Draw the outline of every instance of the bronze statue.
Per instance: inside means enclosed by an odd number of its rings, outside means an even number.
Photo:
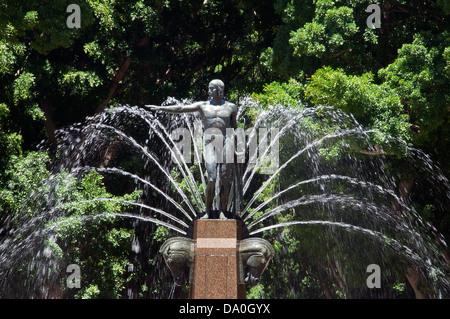
[[[218,224],[225,229],[227,234],[234,233],[233,238],[216,237],[210,232],[193,233],[193,238],[177,237],[168,239],[161,247],[160,252],[171,272],[177,285],[181,285],[187,281],[191,284],[190,291],[190,297],[197,298],[204,295],[198,291],[206,291],[206,280],[201,279],[204,273],[214,277],[216,268],[211,266],[208,270],[206,265],[215,265],[219,262],[214,256],[218,254],[228,256],[224,266],[229,265],[231,260],[235,260],[236,265],[217,277],[221,286],[229,288],[228,280],[235,280],[236,290],[232,289],[228,292],[242,299],[241,288],[244,283],[253,286],[258,284],[262,273],[274,254],[274,249],[266,240],[259,238],[248,238],[248,232],[241,222],[225,221],[195,221],[193,225],[213,226]],[[172,113],[199,112],[202,119],[204,130],[204,154],[208,180],[206,192],[206,211],[202,219],[210,219],[216,188],[216,178],[220,188],[219,219],[227,219],[227,208],[232,184],[234,184],[234,198],[233,215],[240,210],[242,195],[241,163],[245,160],[245,136],[238,134],[244,130],[237,130],[237,105],[224,100],[224,83],[219,80],[214,80],[209,83],[209,101],[196,102],[189,105],[159,106],[145,105],[152,110],[159,110]],[[237,143],[235,152],[235,136]],[[212,228],[215,233],[218,228]],[[208,297],[215,295],[209,293]],[[226,134],[232,131],[234,134]],[[229,294],[224,292],[224,296]]]
[[[205,164],[207,172],[206,208],[206,212],[202,219],[206,219],[210,218],[215,193],[216,175],[218,169],[219,171],[220,198],[219,219],[227,219],[224,213],[227,209],[229,195],[233,178],[233,163],[227,163],[227,152],[234,151],[234,136],[229,136],[226,132],[227,128],[237,129],[237,108],[235,104],[228,102],[224,100],[224,83],[220,80],[215,79],[209,83],[209,101],[202,101],[187,105],[163,106],[145,105],[152,110],[158,110],[171,113],[200,112],[205,132],[204,141],[205,139]],[[222,151],[220,152],[213,146],[213,141],[218,138],[224,142],[222,146]],[[220,153],[222,153],[223,159],[217,158]]]

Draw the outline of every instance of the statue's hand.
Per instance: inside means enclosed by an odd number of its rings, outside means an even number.
[[[151,105],[145,105],[145,107],[149,108],[151,110],[158,110],[162,107],[159,106]]]

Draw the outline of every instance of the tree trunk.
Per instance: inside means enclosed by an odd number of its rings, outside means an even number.
[[[421,275],[418,269],[412,267],[408,267],[405,271],[405,274],[407,278],[415,293],[416,300],[417,299],[429,299],[429,296],[423,290],[421,286]]]
[[[429,298],[428,294],[424,292],[421,283],[421,279],[422,275],[418,269],[412,266],[405,269],[405,275],[409,283],[413,289],[417,299],[425,299]],[[403,180],[399,183],[398,190],[400,200],[406,205],[409,201],[410,194],[414,185],[415,179],[413,176],[412,178]],[[397,214],[402,209],[400,204],[394,202],[392,209],[393,213]]]
[[[57,145],[57,140],[55,135],[56,127],[52,119],[53,111],[48,101],[45,100],[40,102],[40,107],[44,113],[45,117],[44,125],[46,130],[46,132],[50,142],[55,145]]]
[[[119,137],[120,138],[111,140],[106,150],[101,163],[100,164],[100,168],[104,168],[109,166],[111,162],[115,159],[119,150],[120,142],[121,138]]]
[[[404,180],[399,183],[398,188],[399,198],[403,204],[407,204],[409,200],[409,196],[412,189],[414,185],[415,179],[416,178],[411,178],[408,180]],[[399,203],[396,202],[392,204],[391,210],[393,214],[401,215],[398,213],[401,211],[402,207]]]
[[[114,78],[112,82],[112,86],[107,97],[96,109],[96,113],[101,113],[106,107],[113,97],[123,91],[130,83],[134,82],[135,79],[131,79],[126,82],[120,86],[120,82],[124,79],[126,74],[130,67],[131,63],[131,57],[127,57],[121,65]],[[142,47],[149,46],[151,42],[149,37],[142,37],[137,43],[137,47]]]

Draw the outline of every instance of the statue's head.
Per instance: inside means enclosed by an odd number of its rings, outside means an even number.
[[[214,98],[214,96],[216,93],[218,98],[223,99],[224,95],[224,84],[221,80],[217,79],[213,80],[209,83],[209,90],[210,98]]]

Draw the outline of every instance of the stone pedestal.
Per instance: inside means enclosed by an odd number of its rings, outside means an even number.
[[[189,280],[189,299],[246,299],[246,284],[254,286],[258,284],[262,273],[275,253],[270,243],[260,238],[250,238],[242,239],[243,226],[241,221],[235,220],[200,219],[195,221],[193,227],[193,238],[181,237],[174,237],[169,239],[161,246],[160,251],[174,278],[174,281],[179,287]]]
[[[190,285],[189,298],[194,299],[245,299],[246,293],[245,283],[242,282],[243,275],[239,260],[239,242],[242,238],[242,225],[240,221],[234,220],[196,220],[194,226],[194,231],[193,238],[196,242],[194,263]]]

